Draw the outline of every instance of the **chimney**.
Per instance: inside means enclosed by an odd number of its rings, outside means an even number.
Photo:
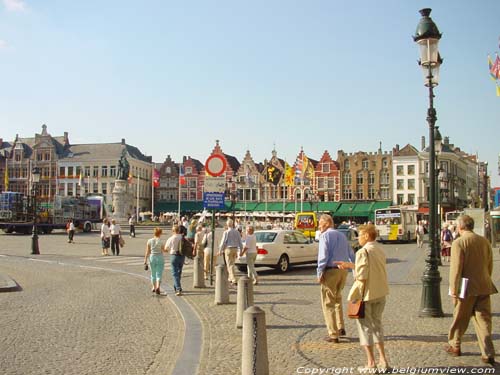
[[[395,148],[398,153],[400,149],[399,143],[398,145],[397,143]]]
[[[125,142],[125,138],[122,138],[121,143],[123,145],[127,144]]]
[[[186,162],[187,158],[186,156],[183,156],[183,164]]]
[[[421,139],[421,150],[424,150],[426,146],[425,140],[425,136],[422,136]]]
[[[0,148],[3,144],[3,138],[0,138]]]
[[[70,145],[69,141],[68,132],[64,132],[64,146],[68,146]]]
[[[444,139],[444,145],[448,146],[449,144],[449,136],[445,136]]]

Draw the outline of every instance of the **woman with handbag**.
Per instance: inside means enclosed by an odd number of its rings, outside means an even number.
[[[146,247],[144,263],[145,269],[146,271],[148,268],[148,259],[150,264],[151,272],[151,276],[152,292],[160,295],[160,286],[165,262],[163,253],[166,251],[162,242],[160,238],[162,233],[162,229],[157,226],[154,230],[154,237],[148,240]]]
[[[360,317],[356,319],[360,340],[360,344],[364,348],[367,358],[367,364],[358,369],[363,372],[370,371],[386,372],[388,368],[388,361],[385,354],[382,321],[382,315],[385,307],[386,297],[389,293],[386,268],[386,257],[383,250],[380,245],[376,242],[377,232],[373,224],[359,226],[359,235],[358,240],[362,248],[356,252],[356,257],[355,264],[348,262],[337,262],[339,268],[344,269],[349,268],[354,269],[354,274],[355,280],[348,296],[348,301],[352,302],[362,300],[364,305],[364,317]],[[374,345],[376,346],[379,356],[379,361],[376,366],[374,354]]]

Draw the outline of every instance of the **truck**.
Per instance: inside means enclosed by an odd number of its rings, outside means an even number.
[[[37,202],[35,207],[34,200],[30,197],[18,192],[2,192],[0,195],[0,229],[7,233],[21,233],[26,234],[31,233],[35,221],[38,231],[46,234],[50,233],[55,229],[65,229],[69,219],[73,220],[75,227],[87,232],[91,231],[95,223],[100,222],[105,217],[104,206],[104,200],[102,196],[88,196],[84,197],[62,196],[55,196],[50,202]]]

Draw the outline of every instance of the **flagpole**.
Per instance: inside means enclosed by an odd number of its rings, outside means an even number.
[[[151,207],[152,217],[154,217],[154,177],[155,179],[154,172],[154,165],[152,165],[152,169],[151,188]]]
[[[139,221],[139,189],[140,177],[138,174],[137,179],[136,197],[136,220]]]
[[[178,186],[178,220],[180,221],[181,203],[181,182],[180,175],[182,166],[180,165],[179,169]]]
[[[304,174],[305,176],[304,169],[304,153],[302,150],[302,161],[301,186],[301,199],[300,212],[303,212],[303,204],[304,186]]]

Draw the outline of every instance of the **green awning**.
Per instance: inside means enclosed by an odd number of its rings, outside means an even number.
[[[353,214],[353,212],[354,208],[356,204],[357,203],[341,203],[339,208],[334,212],[334,216],[347,217],[355,216]]]
[[[376,209],[381,209],[386,208],[392,205],[392,202],[390,201],[375,201],[372,206],[371,209],[370,216],[369,214],[369,219],[373,222],[375,221],[375,217],[374,213]]]
[[[199,212],[203,211],[203,201],[181,201],[181,206],[180,208],[181,212]],[[178,212],[178,202],[155,202],[155,206],[154,209],[155,213],[164,212]]]
[[[361,216],[368,217],[372,211],[371,208],[373,206],[374,202],[363,202],[359,203],[357,202],[352,211],[352,216]]]

